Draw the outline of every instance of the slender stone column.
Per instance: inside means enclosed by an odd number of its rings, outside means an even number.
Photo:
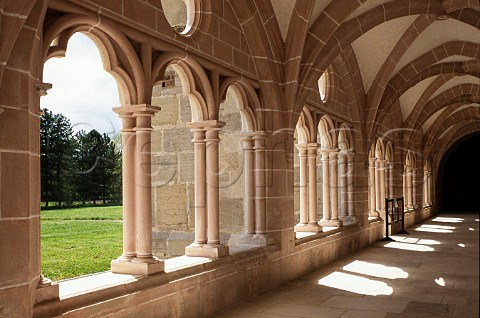
[[[380,213],[382,210],[381,195],[381,191],[380,187],[381,187],[380,167],[380,159],[376,159],[375,164],[375,205],[376,211]]]
[[[322,195],[323,197],[322,210],[323,213],[322,220],[318,223],[323,226],[328,225],[331,219],[330,208],[330,182],[329,163],[329,151],[323,148],[321,151],[322,159],[321,157],[322,165],[322,172],[323,176],[322,181],[323,179]]]
[[[412,203],[413,209],[416,209],[418,207],[417,202],[417,197],[416,199],[417,194],[416,187],[417,182],[416,179],[416,169],[412,169],[412,179],[411,183],[412,199]]]
[[[118,259],[111,262],[111,272],[138,275],[147,275],[163,271],[164,267],[163,262],[153,256],[152,249],[152,218],[151,177],[151,130],[151,119],[161,108],[145,104],[130,106],[124,106],[113,109],[123,118],[125,132],[122,138],[124,149],[123,158],[124,210],[124,254]]]
[[[406,186],[407,188],[406,177],[406,165],[404,168],[404,172],[402,174],[402,192],[404,200],[404,209],[407,210],[407,204],[408,206],[407,197],[407,191]]]
[[[388,168],[388,197],[394,197],[393,184],[393,179],[394,165],[393,163],[389,163]]]
[[[195,188],[195,196],[194,200],[195,204],[195,240],[192,246],[198,246],[207,243],[207,235],[206,231],[207,227],[206,202],[206,152],[205,133],[204,129],[195,123],[189,123],[190,129],[193,133],[194,137],[192,141],[194,145],[194,168],[195,178],[194,182]]]
[[[405,178],[406,188],[406,194],[407,210],[413,210],[412,197],[412,172],[411,167],[407,167],[406,170]]]
[[[348,219],[350,223],[356,223],[355,213],[354,208],[354,197],[353,193],[354,189],[353,185],[354,181],[354,159],[355,155],[353,152],[349,152],[348,154],[347,152],[347,165],[348,169],[347,176],[347,192],[348,200],[347,198],[348,204]]]
[[[253,236],[255,233],[255,222],[254,199],[255,192],[254,181],[254,145],[253,136],[250,134],[241,134],[240,138],[242,142],[244,155],[244,229],[245,235],[249,236]]]
[[[227,246],[220,244],[219,225],[219,131],[226,123],[214,120],[191,123],[189,125],[194,134],[195,170],[195,202],[196,206],[195,211],[196,215],[195,228],[195,242],[185,248],[185,255],[212,258],[218,258],[227,255],[229,251]],[[205,236],[205,223],[207,227]]]
[[[339,219],[338,210],[338,163],[337,157],[338,155],[338,151],[332,151],[329,153],[330,175],[330,188],[331,218],[331,222],[332,226],[342,226],[343,222]]]
[[[428,180],[428,171],[426,170],[424,170],[423,179],[423,207],[427,207],[428,205],[428,190],[427,186]]]
[[[304,144],[298,144],[296,146],[299,152],[298,157],[299,155],[299,189],[300,211],[300,218],[299,222],[295,227],[295,231],[304,231],[304,229],[308,223],[308,194],[307,190],[308,182],[308,164],[307,146]]]
[[[340,219],[345,221],[348,216],[347,188],[347,154],[344,152],[340,152],[338,155],[338,167],[339,179],[338,177],[339,183],[339,193]]]
[[[385,192],[386,188],[386,184],[385,161],[383,160],[377,160],[377,164],[379,175],[379,188],[380,192],[376,195],[380,197],[379,198],[380,203],[379,210],[380,211],[384,213],[385,211],[385,202],[386,194]]]
[[[265,162],[266,157],[265,156],[266,144],[265,146],[266,137],[262,134],[256,134],[254,137],[255,165],[255,172],[256,194],[255,202],[256,222],[256,236],[266,236],[266,185]]]
[[[207,220],[208,224],[207,241],[208,245],[216,245],[220,244],[219,229],[219,140],[220,142],[219,131],[224,125],[224,123],[218,122],[214,125],[206,127],[206,151],[207,173],[207,213],[208,215]]]
[[[130,115],[120,113],[122,120],[123,127],[121,131],[122,135],[122,189],[123,195],[122,199],[123,203],[123,255],[117,259],[121,262],[130,261],[136,256],[136,248],[135,213],[136,209],[135,198],[135,170],[132,169],[135,165],[136,134],[134,130],[135,119]]]
[[[378,217],[379,213],[377,212],[376,203],[376,180],[375,165],[375,161],[376,159],[372,157],[369,157],[369,175],[370,197],[369,203],[370,207],[370,217]]]
[[[431,192],[432,194],[431,179],[431,173],[429,170],[428,174],[427,183],[427,187],[428,201],[427,201],[429,206],[431,206],[433,204],[432,201]]]
[[[160,261],[153,257],[152,248],[152,212],[153,214],[151,191],[151,132],[153,129],[151,126],[151,118],[154,116],[155,112],[147,107],[135,112],[133,114],[136,119],[136,160],[135,165],[136,169],[135,173],[136,175],[136,234],[137,254],[133,261],[137,263],[155,263]]]
[[[317,167],[317,161],[318,151],[319,145],[315,143],[307,144],[308,152],[308,174],[309,178],[308,187],[309,206],[308,225],[310,231],[317,232],[319,231],[319,227],[317,217],[317,173],[316,175]]]

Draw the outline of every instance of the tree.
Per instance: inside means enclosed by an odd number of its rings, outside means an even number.
[[[57,201],[60,206],[64,202],[71,201],[73,196],[73,189],[71,180],[72,176],[71,169],[72,165],[73,143],[72,137],[73,133],[70,120],[62,114],[54,114],[45,108],[42,116],[41,116],[40,135],[41,178],[41,198],[45,203],[47,207],[50,201]]]
[[[87,200],[92,201],[101,200],[105,203],[109,200],[118,200],[121,192],[119,192],[119,183],[121,189],[121,169],[118,169],[119,163],[121,166],[121,154],[118,150],[114,142],[105,134],[101,135],[97,130],[92,130],[87,133],[83,131],[78,132],[75,137],[76,142],[75,161],[76,161],[75,182],[75,186],[78,197],[84,202]]]

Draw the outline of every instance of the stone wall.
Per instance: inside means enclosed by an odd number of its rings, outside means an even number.
[[[152,104],[162,107],[162,111],[155,116],[152,125],[154,129],[152,136],[152,193],[154,209],[154,254],[162,258],[183,255],[185,246],[193,242],[194,238],[194,156],[192,140],[193,136],[186,124],[191,121],[191,109],[189,98],[182,91],[182,84],[179,78],[173,70],[168,70],[171,79],[164,81],[164,87],[160,84],[154,87],[153,91]],[[221,239],[225,244],[232,233],[241,233],[243,226],[243,152],[241,142],[238,135],[242,130],[241,119],[236,103],[236,97],[230,89],[225,100],[221,103],[219,119],[227,123],[220,133],[221,141],[219,147],[220,171],[220,222]]]

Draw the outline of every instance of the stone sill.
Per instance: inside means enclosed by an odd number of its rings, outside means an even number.
[[[59,287],[59,298],[37,303],[34,308],[34,317],[48,317],[60,315],[63,313],[111,299],[162,285],[165,285],[204,274],[211,275],[212,272],[226,270],[231,265],[241,267],[248,264],[262,262],[270,255],[280,249],[275,245],[265,247],[248,245],[239,245],[230,247],[230,255],[217,259],[211,259],[199,257],[182,256],[164,260],[165,264],[165,272],[148,276],[117,274],[108,271],[55,282]]]
[[[312,232],[296,232],[295,246],[297,246],[309,242],[315,241],[323,238],[327,238],[335,236],[336,234],[344,232],[353,229],[359,229],[359,226],[356,224],[350,224],[340,227],[323,227],[323,232],[314,233]]]

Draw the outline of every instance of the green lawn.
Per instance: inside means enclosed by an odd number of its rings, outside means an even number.
[[[110,261],[122,254],[122,206],[109,206],[107,207],[92,207],[41,211],[41,231],[42,273],[47,277],[53,280],[59,280],[108,270],[110,266]]]

